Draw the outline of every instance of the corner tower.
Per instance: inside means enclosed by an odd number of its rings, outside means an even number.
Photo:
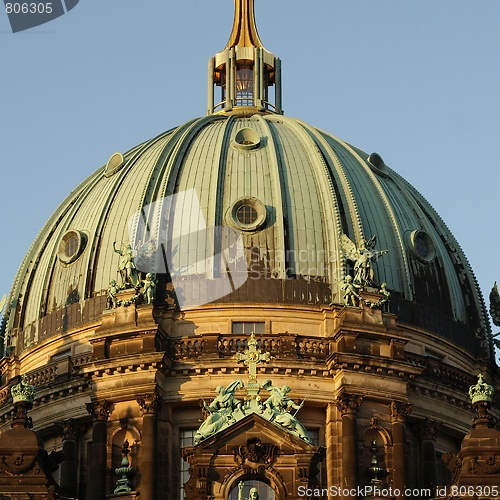
[[[228,42],[224,50],[218,53],[208,61],[208,115],[216,113],[233,113],[243,116],[250,116],[256,113],[270,113],[283,114],[281,92],[281,61],[264,48],[257,31],[254,10],[254,0],[235,0],[235,11],[233,28]],[[220,87],[220,99],[216,98],[216,87]],[[274,87],[274,95],[270,88]]]

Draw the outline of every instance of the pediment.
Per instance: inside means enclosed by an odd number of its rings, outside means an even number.
[[[191,448],[193,453],[212,453],[216,450],[222,453],[225,448],[230,454],[235,446],[241,446],[245,445],[248,439],[255,437],[266,443],[273,443],[280,446],[280,453],[285,454],[295,454],[299,453],[312,454],[317,451],[317,447],[290,433],[283,427],[270,421],[256,413],[252,413],[237,422],[214,435],[204,440]]]

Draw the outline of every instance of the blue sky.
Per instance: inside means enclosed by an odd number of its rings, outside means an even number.
[[[485,296],[500,277],[500,259],[494,256],[500,247],[499,224],[499,161],[497,153],[500,131],[500,3],[496,0],[322,0],[255,0],[260,37],[267,48],[283,60],[284,112],[328,131],[370,153],[374,151],[426,196],[448,225],[467,255]],[[126,151],[141,142],[205,112],[207,59],[225,47],[233,19],[233,0],[184,0],[180,2],[153,0],[82,0],[74,9],[56,21],[12,35],[6,13],[0,10],[0,121],[2,240],[1,250],[0,296],[8,292],[22,259],[41,227],[67,194],[117,151]]]

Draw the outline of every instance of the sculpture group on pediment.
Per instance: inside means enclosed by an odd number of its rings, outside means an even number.
[[[251,379],[251,390],[244,403],[235,397],[236,390],[244,388],[244,384],[240,379],[236,379],[226,387],[218,386],[216,390],[218,394],[210,404],[203,401],[203,405],[209,414],[196,432],[194,440],[196,444],[228,427],[250,414],[255,413],[285,429],[290,433],[310,443],[307,431],[296,417],[297,412],[303,407],[304,402],[297,404],[289,397],[290,387],[286,385],[281,388],[272,385],[271,380],[265,380],[262,387],[270,393],[269,397],[261,404],[261,397],[253,398],[255,379]]]
[[[194,438],[195,444],[215,434],[224,428],[240,419],[244,416],[242,409],[243,404],[241,400],[237,399],[234,394],[237,389],[241,389],[245,386],[240,379],[236,379],[226,387],[219,386],[215,389],[218,394],[210,404],[203,402],[205,408],[209,413],[209,415],[197,431]]]
[[[303,407],[304,401],[298,406],[287,394],[292,390],[286,385],[281,388],[272,385],[272,380],[265,380],[262,385],[270,394],[267,400],[263,403],[264,415],[270,421],[275,422],[286,428],[291,432],[307,442],[310,442],[307,431],[295,416],[298,411]],[[293,415],[291,410],[297,410]]]

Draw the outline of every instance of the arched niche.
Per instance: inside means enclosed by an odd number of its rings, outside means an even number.
[[[231,500],[238,500],[238,483],[243,482],[245,486],[243,492],[243,498],[248,499],[248,492],[251,487],[257,487],[264,493],[271,493],[273,496],[260,496],[260,500],[279,500],[287,498],[287,495],[283,480],[279,473],[272,468],[266,470],[264,474],[246,474],[240,470],[235,472],[225,479],[220,492],[216,498]]]
[[[244,500],[249,499],[249,493],[252,488],[256,488],[259,496],[259,500],[277,500],[275,493],[271,486],[266,482],[257,479],[251,478],[253,479],[247,479],[244,483],[242,493]],[[228,500],[238,500],[239,488],[239,483],[235,483],[229,495]]]
[[[374,456],[374,449],[373,444],[376,443],[376,451],[375,456],[378,462],[378,466],[385,469],[385,476],[386,478],[391,468],[392,458],[392,438],[390,434],[385,428],[381,427],[377,420],[374,420],[370,426],[361,430],[359,437],[359,446],[358,450],[359,454],[359,467],[360,465],[359,475],[360,479],[363,484],[367,484],[371,480],[368,470],[371,465],[372,459]]]

